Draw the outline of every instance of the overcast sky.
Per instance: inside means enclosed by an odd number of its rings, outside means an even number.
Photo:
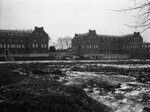
[[[56,41],[58,37],[62,37],[67,36],[73,37],[75,33],[83,33],[88,32],[89,29],[94,30],[99,34],[114,35],[121,35],[133,33],[135,31],[139,31],[126,26],[123,24],[127,24],[131,25],[135,24],[135,18],[133,18],[133,13],[130,12],[124,13],[112,11],[109,9],[121,9],[129,7],[133,4],[134,4],[132,0],[0,0],[0,28],[3,29],[14,29],[23,30],[34,29],[35,26],[41,27],[42,26],[49,35],[50,36],[52,41],[51,44]],[[148,30],[141,34],[143,36],[144,40],[145,41],[150,42],[150,30]]]

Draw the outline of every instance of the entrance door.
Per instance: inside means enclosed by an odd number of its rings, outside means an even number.
[[[5,53],[5,56],[8,56],[9,54],[9,50],[7,48],[4,53]]]

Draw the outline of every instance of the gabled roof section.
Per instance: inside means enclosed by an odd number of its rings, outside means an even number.
[[[101,38],[130,38],[135,36],[138,35],[140,36],[140,33],[139,32],[135,32],[131,34],[121,35],[107,35],[99,34],[97,35],[95,30],[89,30],[89,32],[81,34],[75,34],[75,37],[73,38],[81,38],[85,36],[85,37],[89,35],[96,35]]]
[[[89,32],[81,34],[75,34],[75,38],[79,38],[82,37],[80,38],[85,37],[89,35],[97,35],[95,30],[89,30]]]
[[[116,35],[98,35],[99,37],[106,38],[119,38],[132,37],[135,35],[133,34],[128,34],[126,35],[120,35],[122,36]]]
[[[0,29],[0,37],[26,37],[32,33],[34,31],[32,30],[10,30]]]
[[[45,32],[43,27],[35,27],[35,28],[31,35],[34,36],[43,36],[43,35],[49,38],[48,34]]]
[[[10,30],[0,29],[0,32],[7,32],[20,33],[32,33],[34,31],[32,30]]]

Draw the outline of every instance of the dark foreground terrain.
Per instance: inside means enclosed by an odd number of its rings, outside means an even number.
[[[13,63],[0,63],[0,108],[1,112],[11,112],[9,111],[18,112],[112,112],[142,112],[144,108],[150,107],[150,64],[147,62],[143,63],[120,63],[112,62],[100,63],[92,62],[94,63],[80,62],[65,62],[37,63],[21,63],[17,64]]]

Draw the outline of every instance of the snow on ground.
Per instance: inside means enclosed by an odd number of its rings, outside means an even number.
[[[150,84],[148,83],[138,83],[135,76],[139,74],[135,71],[142,68],[150,68],[150,64],[122,64],[106,63],[108,64],[98,62],[116,62],[115,60],[113,61],[109,60],[107,61],[97,61],[96,63],[92,63],[95,61],[88,61],[85,63],[77,63],[78,61],[52,61],[54,62],[48,65],[48,68],[53,67],[59,67],[56,69],[59,69],[67,75],[59,77],[58,81],[63,82],[65,86],[66,85],[76,85],[81,86],[88,95],[94,99],[107,105],[111,107],[114,111],[115,112],[142,112],[143,107],[150,107]],[[125,70],[134,69],[136,70],[132,72],[132,74],[127,73],[127,75],[122,74],[112,70],[112,73],[111,71],[107,71],[107,67],[124,68]],[[28,61],[29,62],[9,62],[12,63],[19,63],[17,64],[26,63],[32,63],[33,62]],[[105,71],[99,71],[100,66],[101,67],[105,67]],[[50,63],[50,61],[41,61],[43,62],[38,62],[40,63]],[[52,64],[57,62],[59,66],[54,65]],[[93,68],[95,67],[95,69],[90,69],[90,67]],[[35,63],[38,61],[34,61],[33,63]],[[75,70],[71,69],[75,67]],[[32,76],[35,74],[29,74]],[[39,78],[39,75],[35,77]],[[79,61],[80,62],[86,62],[84,61]],[[94,70],[98,70],[96,71],[94,73]],[[61,62],[60,66],[59,64]],[[76,64],[73,63],[75,62]],[[72,63],[74,64],[69,64]]]
[[[117,89],[116,88],[114,93],[110,92],[107,94],[101,95],[102,91],[97,87],[93,87],[91,91],[91,87],[88,87],[84,88],[84,91],[86,91],[88,95],[95,99],[96,100],[101,102],[113,108],[114,112],[142,112],[143,107],[148,106],[149,108],[150,104],[150,101],[147,102],[149,103],[144,103],[146,102],[142,101],[145,94],[150,93],[150,85],[148,84],[144,84],[136,82],[134,77],[129,76],[117,75],[112,76],[108,76],[104,74],[100,74],[92,72],[84,72],[68,71],[67,74],[66,81],[67,79],[66,85],[73,84],[81,85],[81,83],[86,82],[86,80],[94,78],[101,79],[108,81],[115,82],[113,83],[118,83],[118,82],[122,84],[120,88]]]

